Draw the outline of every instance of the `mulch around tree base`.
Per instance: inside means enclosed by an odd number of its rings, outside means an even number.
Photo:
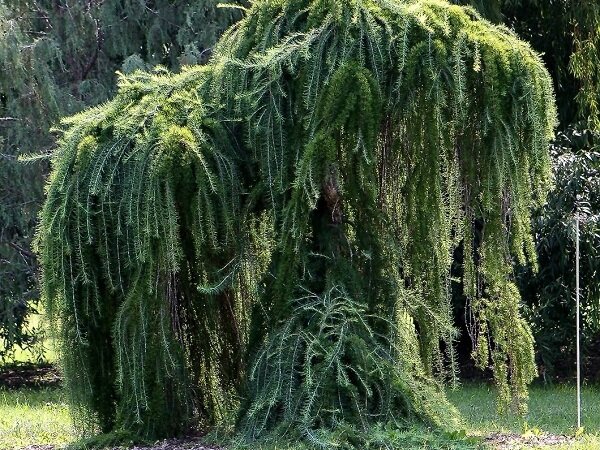
[[[527,433],[523,435],[510,433],[493,433],[484,440],[491,448],[498,450],[505,450],[533,448],[548,447],[559,445],[571,444],[575,442],[575,438],[562,435],[555,435],[543,433],[541,434],[533,434]]]
[[[11,389],[18,389],[27,387],[32,388],[57,387],[61,382],[61,378],[56,368],[50,365],[40,365],[23,366],[19,365],[0,368],[0,387]],[[45,450],[42,448],[39,450]]]
[[[527,434],[523,435],[508,433],[494,433],[485,438],[485,443],[490,449],[497,450],[508,450],[546,447],[551,448],[556,445],[562,445],[575,443],[575,439],[569,436],[545,434],[533,435]],[[137,446],[131,447],[127,450],[226,450],[221,447],[212,447],[202,443],[200,438],[189,438],[185,439],[171,439],[160,441],[152,446]],[[19,450],[58,450],[50,445],[32,445]],[[125,450],[124,448],[115,448],[111,450]]]

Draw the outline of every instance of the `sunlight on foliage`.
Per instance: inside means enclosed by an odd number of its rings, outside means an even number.
[[[43,271],[43,295],[60,333],[62,362],[73,405],[82,423],[97,423],[103,430],[126,429],[147,437],[177,434],[198,421],[205,426],[236,422],[238,430],[249,440],[285,434],[319,448],[337,445],[341,430],[351,427],[351,447],[366,448],[367,431],[386,423],[399,428],[415,420],[443,428],[455,426],[459,418],[443,395],[442,384],[456,378],[449,275],[454,248],[465,243],[464,280],[477,362],[493,368],[502,406],[525,410],[528,384],[535,375],[532,332],[522,318],[512,270],[513,261],[534,261],[530,207],[543,203],[550,179],[548,148],[556,118],[551,81],[537,54],[507,30],[484,21],[472,10],[437,1],[339,0],[289,1],[258,0],[221,39],[209,66],[186,68],[176,76],[161,69],[121,77],[115,100],[65,120],[59,149],[55,153],[37,240]]]

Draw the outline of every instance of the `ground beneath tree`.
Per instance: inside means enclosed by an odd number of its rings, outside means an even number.
[[[575,438],[562,435],[554,435],[545,433],[537,434],[526,433],[522,435],[514,433],[493,433],[484,440],[486,444],[493,449],[498,450],[504,450],[521,449],[546,447],[550,448],[554,446],[571,444],[575,443]]]
[[[572,444],[576,442],[573,437],[543,433],[539,434],[527,433],[523,435],[515,433],[492,433],[485,438],[484,442],[487,448],[495,450],[501,450],[551,448],[555,446]],[[0,369],[0,386],[10,389],[17,389],[25,387],[33,387],[37,388],[48,387],[54,387],[60,385],[61,379],[57,369],[51,366],[18,366]],[[183,439],[171,439],[160,441],[151,446],[137,446],[131,447],[127,450],[226,450],[222,447],[208,446],[203,443],[201,437],[194,437]],[[59,450],[53,445],[31,445],[20,450]],[[121,448],[111,450],[125,450]]]
[[[514,433],[493,433],[485,439],[485,448],[496,450],[506,450],[551,448],[558,445],[566,445],[575,443],[575,439],[571,437],[560,435],[545,434],[533,435],[521,435]],[[221,447],[207,446],[201,442],[201,438],[191,438],[187,439],[172,439],[160,441],[151,446],[137,446],[131,447],[127,450],[226,450]],[[50,445],[31,445],[20,450],[59,450]],[[126,450],[121,448],[115,448],[111,450]]]
[[[61,378],[56,368],[50,365],[16,365],[0,368],[0,386],[7,389],[34,388],[57,387],[61,384]]]
[[[185,439],[169,439],[157,442],[157,443],[151,446],[135,446],[125,449],[121,447],[115,448],[110,450],[227,450],[222,447],[212,446],[208,446],[202,443],[200,438],[189,438]],[[19,450],[58,450],[58,448],[51,445],[32,445]]]
[[[225,450],[223,447],[209,446],[201,442],[201,438],[192,438],[188,439],[170,439],[161,441],[152,446],[135,446],[127,450]],[[120,449],[112,449],[115,450],[122,450]]]

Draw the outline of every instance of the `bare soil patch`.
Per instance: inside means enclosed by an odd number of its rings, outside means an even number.
[[[8,389],[59,387],[61,383],[61,378],[56,367],[49,365],[16,365],[0,368],[0,387]],[[37,449],[29,449],[32,450],[45,450],[43,446]]]
[[[575,438],[563,435],[556,435],[544,433],[540,434],[524,434],[524,435],[513,433],[492,433],[485,439],[485,443],[495,450],[508,450],[534,448],[546,447],[550,447],[557,445],[563,445],[575,443]]]
[[[201,438],[191,438],[173,439],[168,439],[156,442],[156,443],[150,446],[145,445],[143,446],[136,446],[126,448],[122,447],[118,447],[106,450],[226,450],[221,447],[209,446],[201,442]],[[33,445],[25,447],[19,450],[57,450],[53,445]]]

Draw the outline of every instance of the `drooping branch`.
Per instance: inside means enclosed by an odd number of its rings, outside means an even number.
[[[66,120],[62,143],[56,154],[38,239],[44,272],[44,294],[50,310],[59,316],[68,380],[79,394],[79,405],[93,414],[100,390],[93,380],[113,379],[119,396],[109,423],[146,435],[176,434],[194,420],[213,425],[237,415],[238,430],[251,440],[281,435],[329,447],[349,428],[358,448],[378,423],[401,425],[417,420],[443,427],[455,423],[456,415],[438,386],[455,373],[453,346],[455,337],[449,287],[453,252],[462,241],[466,250],[464,285],[479,338],[475,358],[493,369],[503,404],[525,405],[527,386],[535,374],[530,329],[519,313],[519,297],[512,278],[512,261],[532,258],[529,206],[543,201],[549,178],[548,140],[552,137],[555,115],[551,82],[537,55],[511,34],[480,19],[475,13],[441,0],[318,0],[302,2],[263,0],[252,5],[245,18],[222,37],[208,66],[188,68],[176,76],[161,70],[121,77],[118,96],[111,102]],[[115,351],[116,369],[94,379],[92,365],[76,366],[98,322],[109,321],[113,336],[104,343]]]

